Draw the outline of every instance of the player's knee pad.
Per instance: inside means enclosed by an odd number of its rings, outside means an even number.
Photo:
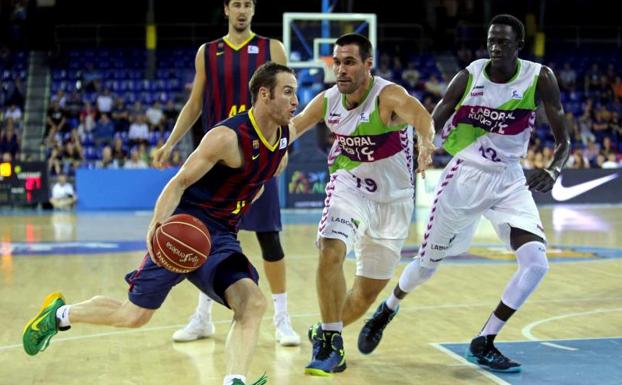
[[[521,246],[516,252],[519,268],[522,272],[521,280],[525,286],[536,285],[544,277],[548,270],[549,266],[546,254],[546,246],[541,242],[533,241],[535,242],[529,242]]]
[[[272,262],[278,262],[284,258],[284,253],[280,241],[279,232],[258,232],[256,233],[262,252],[262,256],[265,261]]]

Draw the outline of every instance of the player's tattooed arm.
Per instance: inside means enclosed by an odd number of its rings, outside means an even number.
[[[432,117],[434,121],[434,125],[437,133],[441,131],[449,118],[455,111],[455,109],[463,98],[468,84],[469,74],[467,70],[460,70],[451,81],[443,97],[435,107],[432,113]]]

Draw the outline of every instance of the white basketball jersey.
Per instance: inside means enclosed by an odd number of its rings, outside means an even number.
[[[414,193],[413,162],[413,128],[407,125],[389,126],[382,122],[379,111],[379,95],[384,87],[393,83],[378,77],[374,77],[367,94],[358,106],[349,110],[346,107],[345,95],[341,94],[336,85],[326,91],[324,101],[324,121],[336,138],[328,157],[330,175],[335,177],[337,185],[344,184],[359,191],[371,200],[379,202],[388,202],[406,198],[412,198]]]
[[[443,129],[444,148],[452,155],[488,166],[502,166],[519,161],[526,153],[530,136],[535,124],[535,112],[536,108],[535,97],[537,82],[540,72],[541,64],[519,59],[515,76],[506,83],[495,83],[488,78],[485,69],[490,60],[481,59],[473,62],[467,67],[469,78],[465,92],[453,115],[449,119]]]

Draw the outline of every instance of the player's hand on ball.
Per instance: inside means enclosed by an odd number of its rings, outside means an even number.
[[[166,144],[164,144],[164,145],[156,150],[152,161],[152,165],[158,169],[162,169],[165,165],[166,161],[169,159],[172,148]]]
[[[153,262],[154,263],[159,266],[160,266],[155,257],[154,256],[153,246],[152,245],[153,241],[153,237],[156,230],[161,224],[162,223],[156,222],[155,224],[151,224],[148,230],[146,238],[146,245],[148,250],[149,256]]]
[[[418,146],[418,160],[417,158],[418,166],[416,172],[421,173],[423,178],[425,178],[425,171],[432,163],[432,155],[436,149],[436,146],[430,141],[422,140],[419,137]]]

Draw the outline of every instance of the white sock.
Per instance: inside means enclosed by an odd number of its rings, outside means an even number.
[[[506,322],[501,320],[492,313],[479,335],[482,336],[493,335],[497,335]]]
[[[333,323],[323,323],[322,322],[321,327],[323,331],[329,331],[342,332],[343,328],[343,322],[335,322]]]
[[[399,305],[402,300],[398,298],[393,294],[395,293],[391,293],[390,297],[385,301],[386,306],[391,310],[396,311]]]
[[[518,310],[531,293],[536,289],[548,270],[548,264],[545,245],[541,242],[533,241],[524,244],[515,251],[518,263],[518,269],[507,285],[502,296],[502,302],[512,309]]]
[[[211,320],[212,307],[214,301],[207,296],[207,295],[202,292],[199,293],[198,304],[196,309],[196,313],[203,319],[207,321]]]
[[[275,315],[284,314],[288,313],[287,312],[287,293],[282,293],[278,294],[273,294],[272,296],[274,308],[274,311]]]
[[[228,375],[224,377],[223,385],[232,385],[234,379],[239,379],[244,383],[246,383],[246,377],[242,375],[234,374],[230,375]]]
[[[59,308],[58,308],[56,313],[56,317],[59,321],[59,327],[67,327],[71,326],[71,324],[69,318],[70,309],[71,305],[64,305]]]

